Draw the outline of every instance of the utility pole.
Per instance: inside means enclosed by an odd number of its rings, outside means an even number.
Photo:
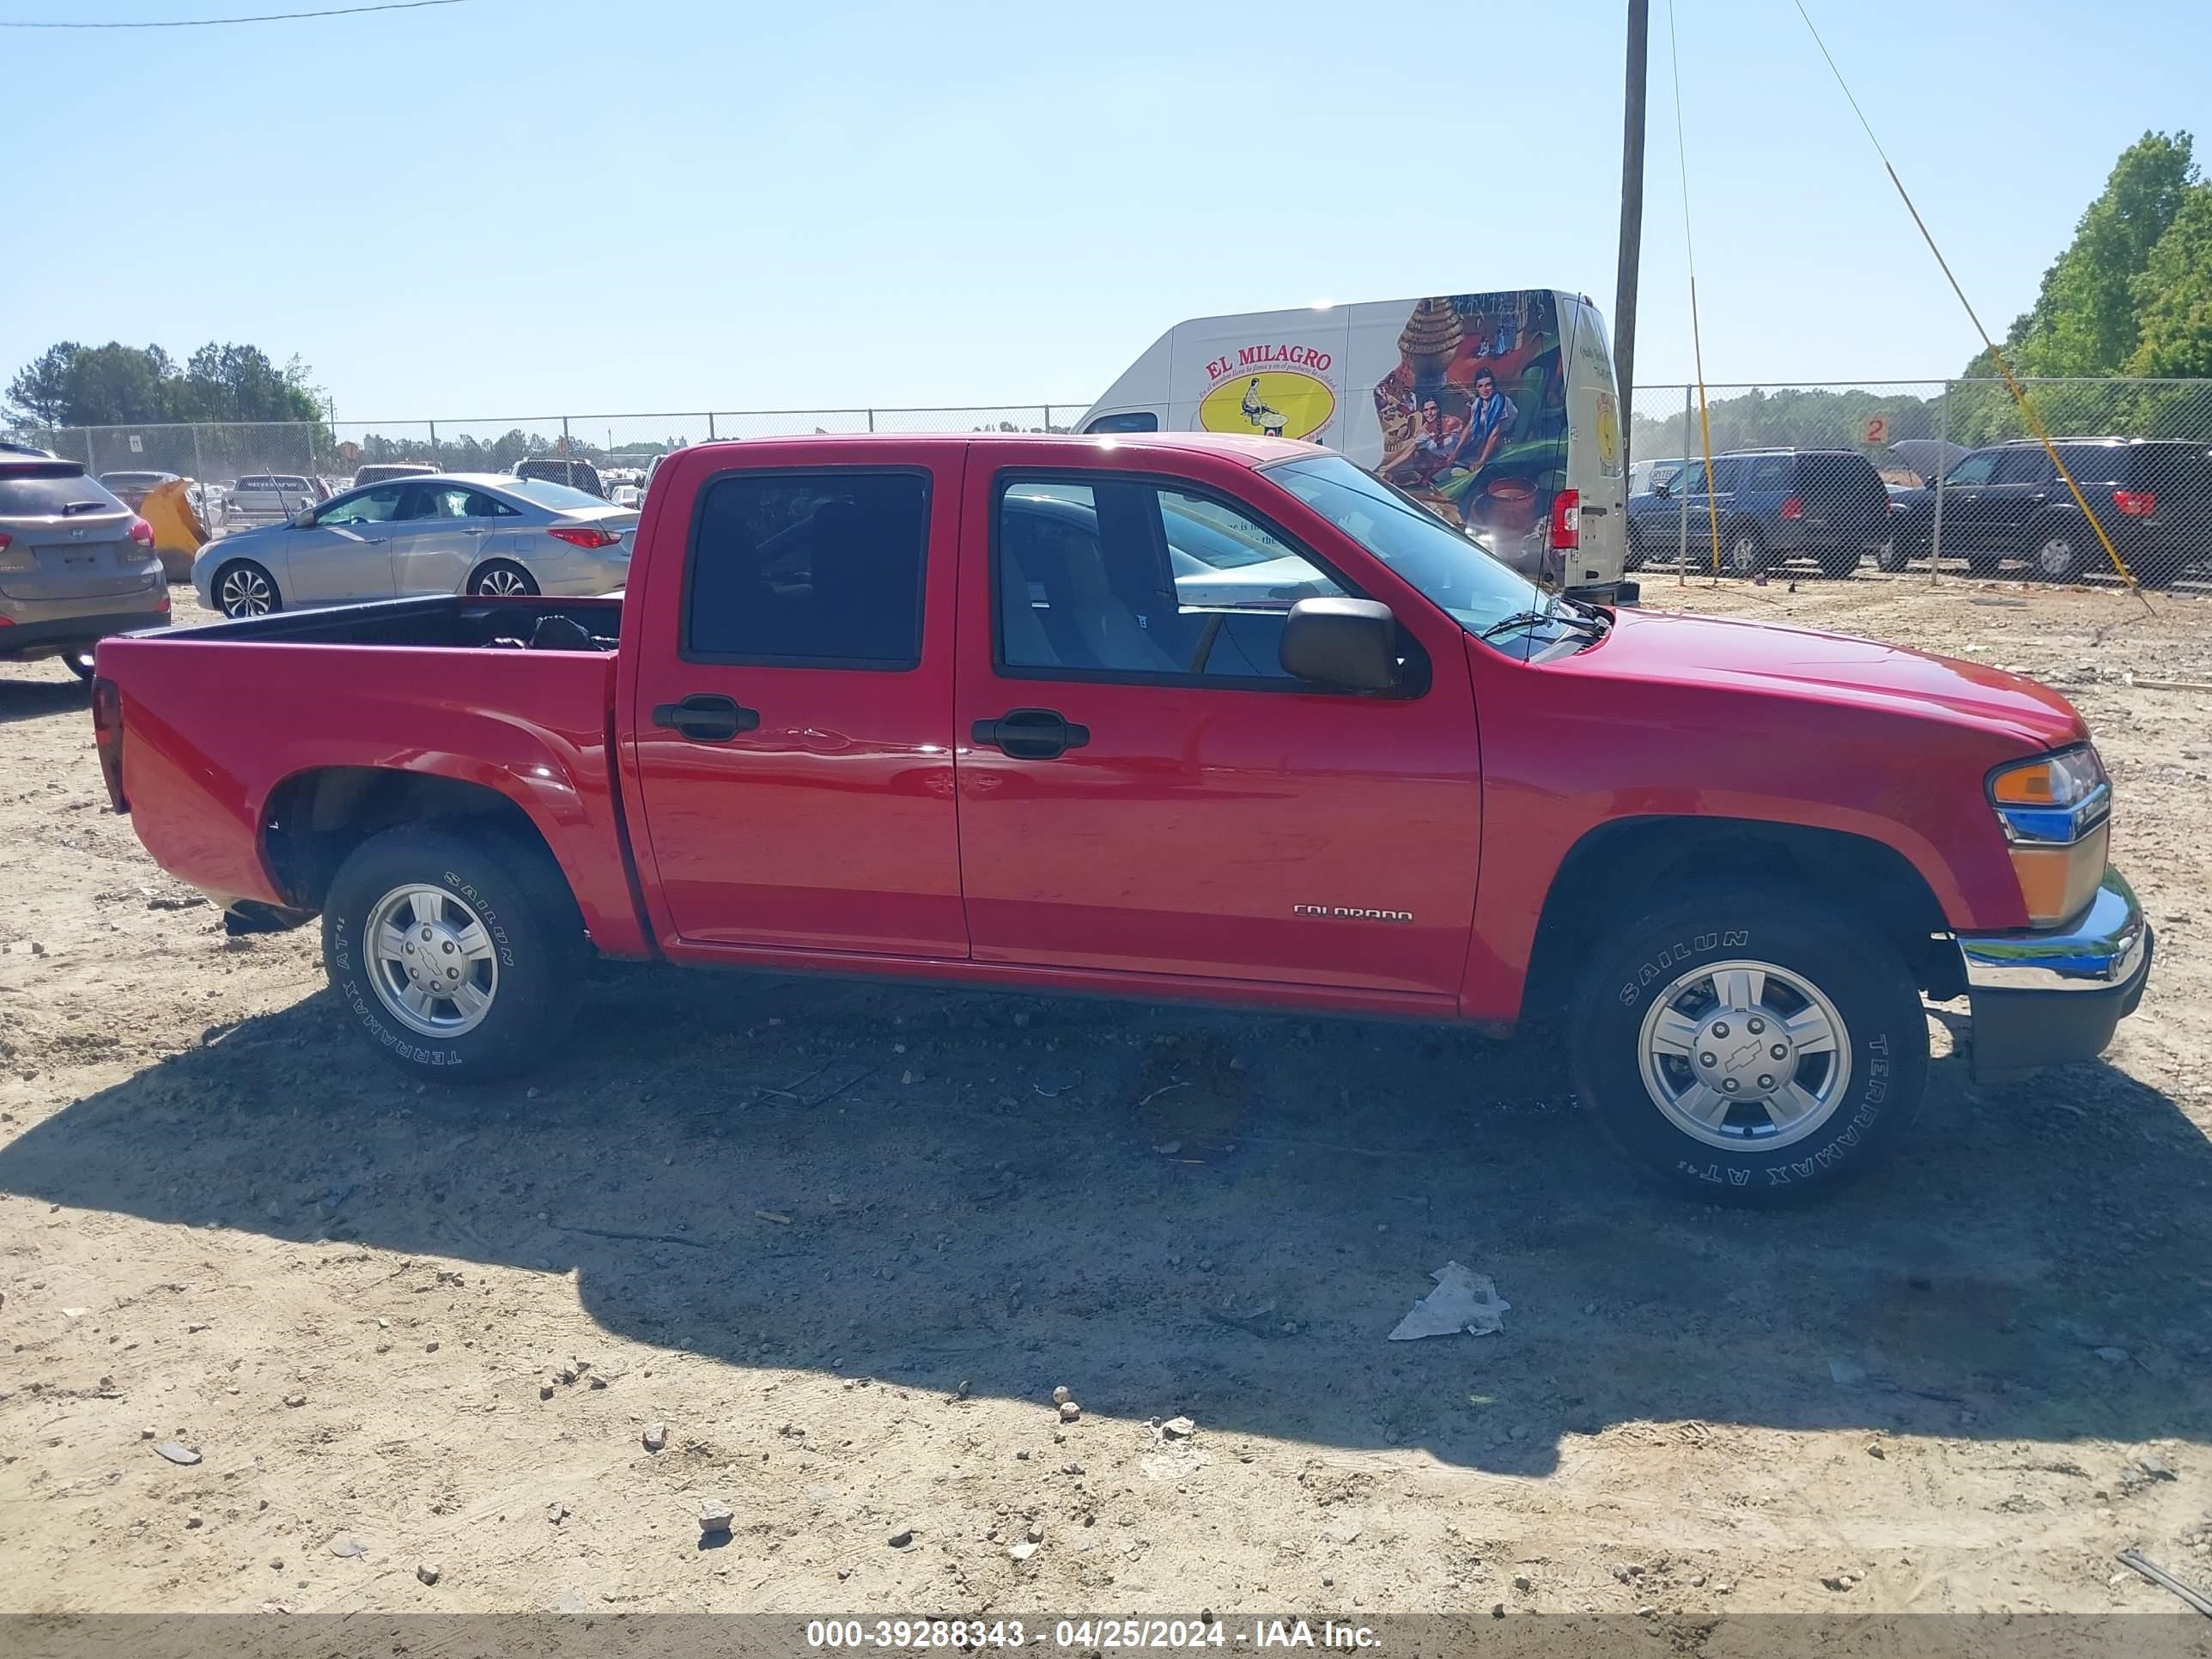
[[[1620,404],[1620,449],[1624,470],[1629,462],[1633,398],[1637,313],[1644,180],[1645,117],[1649,22],[1649,0],[1628,0],[1621,204],[1613,333],[1616,376]]]

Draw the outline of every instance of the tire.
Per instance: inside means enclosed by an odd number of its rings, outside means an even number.
[[[1776,885],[1713,881],[1668,898],[1597,945],[1569,1007],[1570,1049],[1577,1093],[1624,1147],[1681,1194],[1752,1206],[1802,1201],[1828,1192],[1878,1163],[1903,1139],[1924,1092],[1928,1059],[1926,1018],[1916,987],[1894,947],[1850,915]],[[1701,1076],[1741,1084],[1727,1100]],[[1820,1026],[1843,1034],[1826,1051],[1819,1048]],[[1802,1025],[1806,1047],[1797,1049],[1791,1033]],[[1702,1132],[1685,1125],[1705,1112]],[[1716,1054],[1717,1070],[1698,1064]],[[1734,1006],[1714,1006],[1721,991]],[[1759,1036],[1776,1039],[1759,1053]]]
[[[1632,526],[1627,532],[1623,563],[1624,572],[1635,572],[1644,568],[1646,558],[1646,550],[1642,539]]]
[[[538,596],[541,590],[530,572],[519,564],[507,560],[493,560],[478,568],[471,575],[468,583],[468,591],[471,595],[491,597]]]
[[[1832,580],[1849,579],[1856,575],[1861,562],[1861,554],[1857,549],[1850,549],[1825,553],[1819,556],[1818,562],[1825,576]]]
[[[1728,574],[1748,578],[1765,568],[1771,561],[1762,538],[1754,526],[1741,525],[1730,531],[1723,547],[1723,568]]]
[[[222,615],[234,619],[273,613],[283,608],[281,592],[271,574],[256,562],[240,559],[226,563],[217,570],[210,585],[210,594]]]
[[[1876,569],[1886,574],[1900,574],[1909,570],[1913,555],[1910,548],[1893,541],[1883,545],[1875,558]]]
[[[375,1051],[406,1073],[443,1083],[483,1083],[515,1075],[547,1059],[567,1036],[589,955],[580,916],[562,875],[543,848],[508,832],[415,824],[388,830],[362,842],[339,867],[325,902],[323,935],[325,970],[342,1006]],[[381,956],[374,945],[387,919],[402,919],[407,957]],[[474,992],[459,999],[432,997],[424,988],[423,973]]]
[[[2078,538],[2068,528],[2053,525],[2030,537],[2026,555],[2032,573],[2040,580],[2055,582],[2071,582],[2080,576],[2084,566]]]
[[[78,680],[88,684],[94,679],[95,673],[94,650],[88,647],[79,649],[71,649],[62,653],[61,659]]]

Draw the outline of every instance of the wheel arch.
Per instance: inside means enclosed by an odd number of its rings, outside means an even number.
[[[496,829],[532,845],[560,867],[551,841],[522,802],[489,785],[437,773],[378,766],[335,765],[306,769],[286,777],[271,791],[261,816],[261,848],[264,865],[287,902],[302,910],[319,910],[338,866],[362,842],[380,831],[413,822]]]
[[[1540,914],[1523,1000],[1524,1018],[1555,1013],[1562,1007],[1589,949],[1614,925],[1648,901],[1723,863],[1732,875],[1755,875],[1794,887],[1815,902],[1837,892],[1849,894],[1850,907],[1893,944],[1919,987],[1941,999],[1964,992],[1957,952],[1944,948],[1936,936],[1948,932],[1942,905],[1926,879],[1904,854],[1881,842],[1846,831],[1750,818],[1646,817],[1616,820],[1594,827],[1572,845],[1555,872]]]

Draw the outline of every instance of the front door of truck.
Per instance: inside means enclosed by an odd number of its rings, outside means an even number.
[[[854,465],[850,444],[825,450],[818,466],[803,445],[780,448],[775,464],[660,481],[682,493],[657,504],[680,525],[659,531],[643,592],[630,591],[635,682],[629,713],[643,827],[641,864],[651,857],[647,897],[665,949],[696,957],[753,949],[939,957],[967,955],[956,834],[951,722],[952,563],[962,452],[958,444],[921,441],[870,447],[866,465]]]
[[[1103,448],[1071,452],[1068,466],[1014,471],[970,459],[963,521],[957,719],[963,871],[975,958],[1151,975],[1358,988],[1405,997],[1455,994],[1469,941],[1480,827],[1479,758],[1462,639],[1430,615],[1426,691],[1403,698],[1335,692],[1286,676],[1276,653],[1287,611],[1300,598],[1348,592],[1353,585],[1232,493],[1121,469],[1142,464]]]

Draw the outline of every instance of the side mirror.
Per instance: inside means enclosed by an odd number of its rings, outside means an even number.
[[[1284,672],[1297,678],[1354,690],[1388,690],[1399,684],[1396,620],[1387,605],[1372,600],[1334,597],[1303,599],[1293,605],[1286,618],[1278,653]]]
[[[292,527],[301,529],[313,527],[315,519],[314,509],[311,507],[302,507],[291,516],[289,522]]]
[[[1672,494],[1671,485],[1668,482],[1662,480],[1654,482],[1650,488],[1650,493],[1654,496],[1662,499],[1670,498]]]

